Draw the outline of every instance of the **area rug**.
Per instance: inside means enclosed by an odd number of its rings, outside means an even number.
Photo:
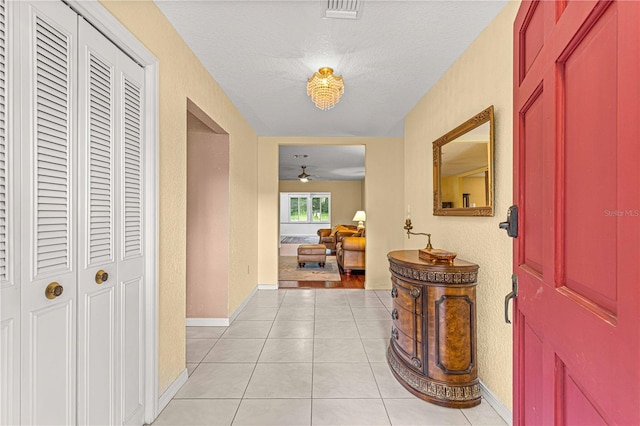
[[[318,244],[319,239],[318,236],[286,236],[281,238],[280,242],[284,244]]]
[[[341,281],[337,263],[335,257],[327,257],[325,267],[323,268],[319,267],[318,263],[313,262],[307,263],[304,268],[298,267],[296,256],[279,256],[279,275],[278,279],[282,281]]]

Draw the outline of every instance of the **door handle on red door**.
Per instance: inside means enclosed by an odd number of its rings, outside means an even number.
[[[505,229],[507,232],[509,237],[515,238],[518,237],[518,205],[513,205],[508,209],[507,216],[507,220],[499,224],[500,229]]]
[[[512,291],[505,296],[504,306],[505,310],[505,321],[507,324],[511,324],[511,321],[509,320],[508,309],[510,300],[516,298],[518,294],[518,278],[516,274],[512,274]]]

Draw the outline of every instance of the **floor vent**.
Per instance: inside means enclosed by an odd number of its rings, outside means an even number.
[[[362,10],[363,0],[326,0],[326,6],[323,10],[322,18],[333,19],[350,19],[354,20],[360,18]]]

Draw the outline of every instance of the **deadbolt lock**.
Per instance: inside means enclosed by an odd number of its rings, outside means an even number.
[[[63,292],[63,287],[57,282],[52,282],[46,287],[45,292],[45,296],[49,299],[54,299],[61,295]]]
[[[96,273],[95,280],[97,284],[102,284],[102,283],[107,281],[109,277],[108,273],[103,270],[100,270]]]

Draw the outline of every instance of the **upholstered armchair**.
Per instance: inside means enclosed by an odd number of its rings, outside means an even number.
[[[352,270],[365,270],[366,241],[366,237],[354,236],[347,236],[337,243],[337,249],[336,256],[338,265],[342,268],[346,275],[350,275]]]
[[[343,237],[351,235],[358,233],[357,227],[353,225],[338,225],[332,229],[328,228],[324,228],[318,229],[317,234],[319,237],[319,244],[323,244],[334,253],[336,252],[337,244]]]

